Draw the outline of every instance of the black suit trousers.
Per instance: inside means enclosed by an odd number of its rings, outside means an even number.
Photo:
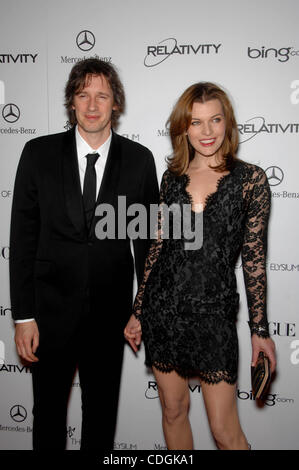
[[[68,343],[62,348],[43,351],[42,346],[37,352],[40,361],[35,363],[32,368],[34,402],[33,413],[33,450],[64,450],[66,446],[66,440],[72,438],[72,434],[78,436],[78,432],[73,429],[78,423],[69,422],[68,426],[72,429],[72,433],[68,434],[67,423],[67,416],[68,402],[75,374],[78,367],[81,391],[82,409],[81,450],[96,452],[105,452],[113,449],[118,406],[118,401],[123,355],[123,335],[108,342],[106,338],[111,338],[108,332],[97,337],[98,328],[94,328],[90,322],[80,326]]]

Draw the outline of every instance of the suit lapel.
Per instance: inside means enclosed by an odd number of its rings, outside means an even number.
[[[81,187],[80,182],[77,153],[75,135],[75,129],[73,128],[65,134],[63,145],[63,161],[62,165],[63,169],[63,179],[65,200],[68,214],[73,224],[82,235],[86,231]]]
[[[112,136],[111,143],[103,176],[97,199],[96,206],[102,203],[110,203],[115,209],[117,206],[117,200],[119,179],[120,175],[121,161],[121,146],[119,137],[112,131]],[[96,218],[94,217],[91,227],[91,233],[95,233]]]

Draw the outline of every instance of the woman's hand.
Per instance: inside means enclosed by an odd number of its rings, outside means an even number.
[[[272,339],[270,338],[264,338],[260,337],[255,334],[253,334],[251,339],[252,343],[252,366],[255,366],[258,358],[259,352],[262,351],[267,355],[270,361],[271,374],[272,373],[273,373],[276,367],[276,362],[275,345]]]
[[[124,335],[127,341],[128,341],[135,353],[138,351],[138,346],[140,345],[141,341],[141,336],[142,334],[140,321],[132,314],[124,330]]]

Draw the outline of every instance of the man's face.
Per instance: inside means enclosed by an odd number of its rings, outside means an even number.
[[[74,109],[78,124],[78,129],[82,136],[88,137],[89,134],[100,134],[103,136],[108,136],[111,128],[111,116],[113,110],[117,109],[117,107],[114,103],[113,93],[106,79],[103,75],[92,75],[87,77],[84,88],[75,94],[72,108]]]

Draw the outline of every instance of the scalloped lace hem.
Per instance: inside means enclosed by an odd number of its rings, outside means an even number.
[[[187,370],[175,365],[170,364],[166,364],[158,362],[154,362],[152,363],[146,363],[146,367],[154,367],[161,372],[165,373],[169,373],[175,370],[182,378],[194,377],[198,377],[202,381],[209,384],[216,384],[224,381],[227,383],[232,385],[236,383],[237,379],[237,373],[231,372],[224,370],[208,371],[204,371],[197,369],[191,369]]]

